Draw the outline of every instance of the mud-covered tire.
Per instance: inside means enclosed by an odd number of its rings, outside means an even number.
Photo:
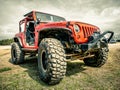
[[[43,81],[48,84],[53,84],[51,85],[59,83],[63,78],[65,76],[66,70],[66,63],[65,52],[63,46],[59,40],[52,38],[46,38],[44,39],[43,39],[39,45],[38,54],[38,63],[39,75],[42,81]]]
[[[108,58],[108,50],[107,52],[106,48],[103,48],[101,49],[97,52],[96,52],[94,57],[90,58],[86,58],[84,59],[84,63],[89,66],[95,67],[99,67],[103,66],[106,62]]]
[[[24,52],[22,51],[20,46],[19,43],[15,42],[13,44],[12,42],[11,49],[11,62],[14,64],[20,64],[24,62]]]

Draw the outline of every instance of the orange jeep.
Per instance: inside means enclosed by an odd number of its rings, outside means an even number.
[[[23,63],[24,62],[24,58],[26,54],[34,55],[39,54],[37,55],[38,59],[38,63],[39,75],[42,81],[43,80],[45,83],[50,84],[56,84],[60,82],[63,78],[65,76],[66,70],[66,61],[69,61],[78,59],[83,60],[86,65],[97,67],[100,67],[105,64],[105,63],[107,59],[108,51],[108,44],[112,37],[114,33],[112,31],[108,31],[101,33],[99,28],[96,26],[89,24],[81,22],[75,21],[66,21],[65,18],[58,16],[50,14],[34,11],[32,11],[24,15],[25,18],[19,22],[19,33],[16,34],[14,38],[14,43],[12,44],[11,51],[12,63],[17,64]],[[105,34],[109,34],[109,38],[105,38]]]

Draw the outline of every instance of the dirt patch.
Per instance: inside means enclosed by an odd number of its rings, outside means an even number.
[[[0,46],[0,50],[10,49],[12,47],[9,45],[5,46]]]

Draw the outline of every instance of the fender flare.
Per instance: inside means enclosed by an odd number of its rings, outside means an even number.
[[[59,32],[67,34],[71,36],[72,36],[72,30],[68,28],[60,27],[54,27],[50,28],[45,28],[38,31],[38,38],[40,39],[41,38],[41,34],[45,33],[44,34],[47,32],[49,33],[50,32]],[[39,42],[39,41],[38,40],[38,42]]]
[[[58,28],[59,27],[55,28],[57,27],[53,27],[51,28],[45,28],[38,31],[39,35],[37,36],[40,36],[40,33],[47,31],[57,31],[55,30],[60,31],[62,31],[65,30],[63,31],[71,35],[72,33],[71,29],[67,28],[62,28],[64,27]]]
[[[22,44],[21,39],[18,37],[14,37],[14,42],[18,42],[19,43],[21,47],[23,47]]]
[[[71,29],[67,28],[59,27],[53,27],[51,28],[44,28],[39,31],[39,32],[49,30],[65,30],[71,32],[72,32]]]

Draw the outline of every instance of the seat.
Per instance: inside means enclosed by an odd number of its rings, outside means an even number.
[[[34,23],[33,22],[29,22],[28,30],[32,33],[34,32]]]
[[[26,34],[27,39],[26,37],[28,43],[30,44],[28,45],[33,45],[34,41],[34,35],[35,37],[34,32],[35,29],[34,28],[34,23],[33,22],[29,22],[29,23]]]

